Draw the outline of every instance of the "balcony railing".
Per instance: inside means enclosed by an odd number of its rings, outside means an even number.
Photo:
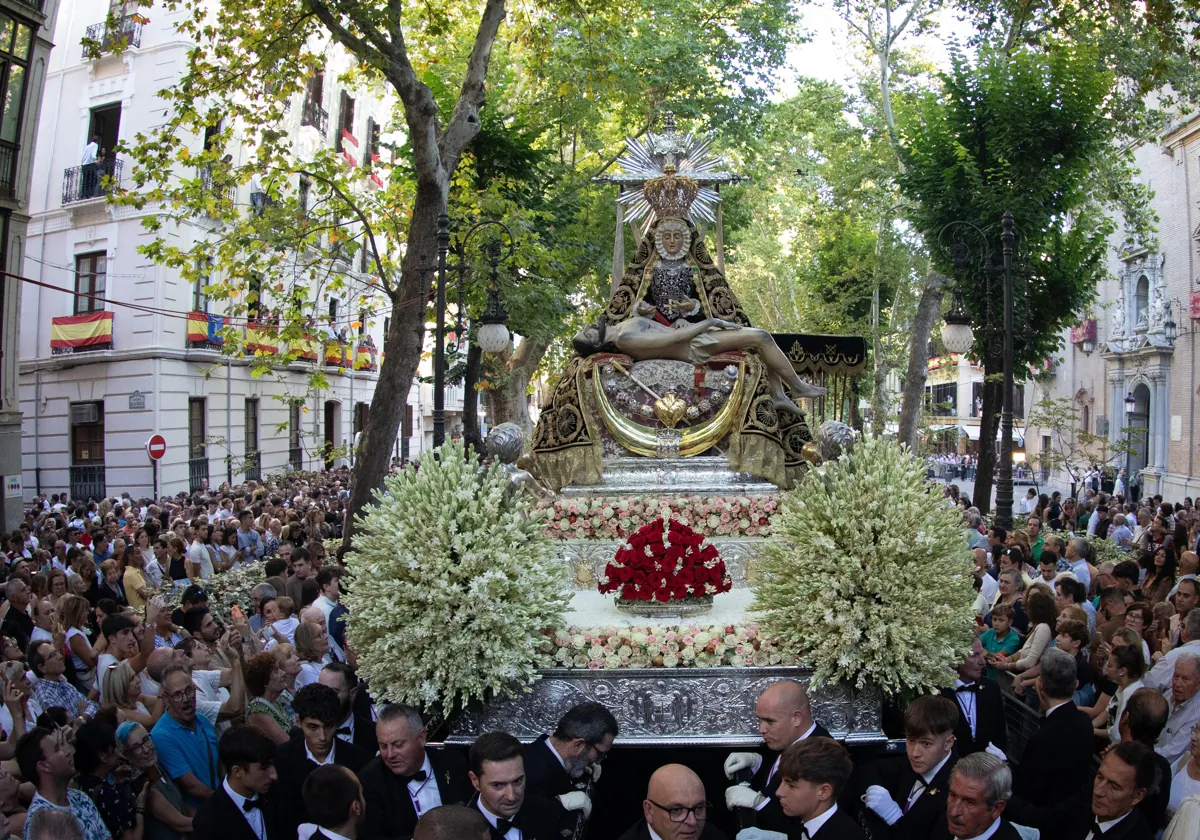
[[[135,47],[140,47],[140,43],[142,28],[142,22],[133,16],[128,16],[120,19],[115,27],[109,28],[107,21],[90,25],[86,31],[86,39],[100,43],[100,53],[107,53],[122,45],[126,48]]]
[[[261,481],[261,451],[247,452],[245,456],[245,461],[243,469],[244,477],[246,481]]]
[[[289,458],[288,462],[289,466],[292,470],[299,471],[303,469],[303,449],[299,447],[291,447],[289,450]]]
[[[64,172],[64,178],[62,194],[62,204],[67,204],[102,197],[110,193],[120,182],[123,162],[117,157],[98,159],[95,163],[67,168]]]
[[[209,465],[207,457],[190,458],[188,463],[189,471],[189,492],[194,493],[201,491],[204,487],[209,478]]]
[[[104,463],[94,465],[73,465],[69,467],[69,488],[72,499],[80,501],[89,500],[99,500],[106,497],[106,473]]]
[[[17,145],[0,140],[0,194],[12,195],[15,182],[15,166],[17,155]]]
[[[323,137],[328,133],[328,113],[315,102],[310,100],[306,100],[303,107],[301,121],[301,126],[313,126]]]
[[[198,167],[198,173],[203,190],[208,193],[225,196],[231,201],[235,199],[236,191],[235,187],[231,185],[222,185],[214,175],[209,166]]]

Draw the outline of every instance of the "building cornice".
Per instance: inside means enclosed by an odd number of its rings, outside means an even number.
[[[145,360],[172,360],[201,365],[216,366],[228,363],[234,367],[249,367],[253,361],[243,358],[229,358],[219,352],[210,350],[151,347],[129,350],[106,350],[67,354],[21,361],[19,371],[21,375],[43,372],[55,372],[83,366]],[[378,381],[378,372],[325,369],[325,377],[340,377],[347,379]],[[313,365],[305,363],[291,363],[276,369],[306,375],[314,370]]]

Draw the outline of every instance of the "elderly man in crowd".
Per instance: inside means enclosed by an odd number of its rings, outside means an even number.
[[[541,736],[526,748],[525,757],[528,790],[548,798],[556,799],[566,811],[579,811],[585,820],[590,815],[592,804],[586,792],[580,789],[588,780],[598,781],[602,762],[611,749],[619,730],[616,719],[606,707],[599,703],[589,702],[572,707],[561,717],[553,734]]]
[[[978,837],[993,840],[1017,840],[1022,836],[1004,814],[1005,808],[1012,795],[1012,774],[1007,764],[996,756],[983,752],[967,754],[951,771],[944,826],[938,825],[930,836],[931,840],[973,840]]]
[[[1200,607],[1189,612],[1181,627],[1181,638],[1182,644],[1165,653],[1142,678],[1143,684],[1164,694],[1170,692],[1175,664],[1179,658],[1187,654],[1200,655]]]
[[[1190,749],[1192,729],[1200,719],[1200,655],[1190,652],[1177,657],[1172,677],[1169,717],[1163,730],[1154,745],[1155,750],[1171,764]]]

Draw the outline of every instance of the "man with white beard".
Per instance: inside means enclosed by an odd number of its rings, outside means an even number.
[[[591,802],[587,794],[578,788],[585,787],[588,779],[599,780],[601,763],[611,749],[618,732],[618,723],[609,710],[600,703],[589,702],[574,706],[562,716],[553,734],[543,735],[525,749],[525,765],[527,790],[559,803],[565,811],[582,811],[584,820],[591,812]]]

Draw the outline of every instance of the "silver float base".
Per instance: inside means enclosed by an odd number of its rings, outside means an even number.
[[[583,497],[603,495],[674,494],[690,494],[733,496],[775,494],[779,492],[775,485],[748,474],[735,472],[729,469],[725,456],[699,456],[688,458],[658,458],[630,456],[604,459],[602,484],[564,487],[561,492],[562,497]]]

